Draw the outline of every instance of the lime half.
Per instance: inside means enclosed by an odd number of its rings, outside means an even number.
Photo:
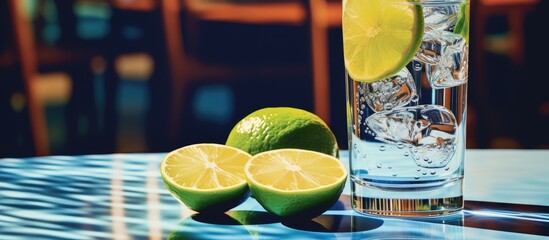
[[[282,217],[311,218],[318,216],[331,207],[339,198],[344,186],[347,176],[347,172],[340,160],[329,155],[307,150],[295,149],[280,149],[264,152],[253,156],[245,166],[245,174],[252,193],[258,202],[268,211]]]
[[[195,144],[176,149],[165,156],[160,166],[160,170],[162,178],[167,188],[173,196],[192,210],[200,212],[224,212],[241,203],[248,195],[248,189],[244,174],[244,166],[251,156],[247,153],[243,151],[232,147],[216,144]]]
[[[346,69],[351,78],[356,81],[371,82],[384,79],[394,75],[404,68],[408,62],[412,60],[420,46],[422,39],[424,24],[422,8],[419,4],[403,0],[343,0],[343,30],[344,60]]]

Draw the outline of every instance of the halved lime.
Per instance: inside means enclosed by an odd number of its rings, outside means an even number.
[[[404,68],[417,52],[422,41],[424,24],[422,8],[419,4],[412,1],[402,0],[344,0],[343,5],[343,30],[344,60],[346,69],[351,78],[356,81],[371,82],[384,79],[394,75]]]
[[[223,212],[236,206],[244,200],[248,195],[248,189],[244,174],[244,167],[246,163],[251,157],[248,153],[232,147],[216,144],[196,144],[180,148],[169,153],[165,156],[160,166],[160,170],[162,178],[167,188],[173,196],[192,210],[200,212]]]
[[[340,160],[329,155],[313,151],[297,149],[280,149],[263,152],[252,157],[245,166],[245,174],[252,193],[258,202],[268,211],[282,217],[312,218],[321,214],[332,206],[339,198],[344,186],[347,176],[347,172]]]

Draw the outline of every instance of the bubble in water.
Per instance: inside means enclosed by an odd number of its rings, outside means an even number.
[[[412,74],[405,68],[404,68],[394,76],[381,80],[370,83],[358,83],[361,84],[365,84],[366,93],[365,93],[367,105],[376,112],[384,110],[391,110],[391,109],[404,106],[410,103],[411,97],[417,93]]]
[[[417,179],[415,180],[420,179],[420,176],[419,175],[415,176],[414,179]]]
[[[381,145],[380,147],[379,145],[379,151],[385,151],[386,150],[386,146],[385,145]]]
[[[404,152],[403,156],[404,155],[406,157],[410,156],[409,155],[409,152]]]
[[[425,161],[429,161],[429,156],[428,158],[427,156],[422,159]]]
[[[392,166],[389,166],[386,168],[391,169],[392,169]]]
[[[398,175],[395,173],[393,173],[392,176],[395,177]]]
[[[422,67],[422,63],[419,61],[414,60],[413,63],[413,69],[416,71],[421,71]]]
[[[427,173],[428,172],[424,171],[423,170],[422,175],[426,175]]]
[[[419,168],[417,168],[416,171],[418,171],[418,172],[422,170]]]
[[[411,101],[415,103],[416,102],[418,102],[419,98],[420,97],[416,94],[417,95],[413,95]]]
[[[383,167],[382,163],[377,163],[376,167],[378,168],[382,168]]]
[[[435,175],[436,173],[435,169],[434,171],[433,169],[430,173],[431,175]]]
[[[450,168],[451,167],[446,167],[445,169],[447,172]]]
[[[400,149],[404,148],[404,144],[402,143],[398,143],[397,146],[398,149]]]
[[[428,160],[427,163],[431,164],[433,161],[432,160]]]

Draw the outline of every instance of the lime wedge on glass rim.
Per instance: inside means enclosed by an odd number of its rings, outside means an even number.
[[[368,82],[385,79],[394,75],[404,68],[412,59],[418,50],[422,40],[424,24],[422,8],[419,4],[405,0],[343,0],[343,38],[345,67],[350,77],[355,81]]]
[[[470,4],[467,0],[467,2],[461,4],[460,7],[460,17],[457,22],[454,28],[454,33],[459,34],[465,38],[468,43],[469,41],[469,20]]]

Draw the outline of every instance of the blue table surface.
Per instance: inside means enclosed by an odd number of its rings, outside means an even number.
[[[481,239],[549,239],[549,150],[467,150],[464,194],[466,209],[460,213],[446,217],[419,219],[388,218],[361,215],[350,210],[349,191],[347,186],[338,203],[322,215],[309,221],[285,222],[268,213],[252,198],[225,214],[214,216],[194,213],[176,201],[165,188],[161,179],[158,166],[165,153],[147,154],[125,154],[70,156],[54,156],[31,158],[10,158],[0,159],[0,239],[240,239]],[[341,160],[346,163],[348,151],[342,151]]]

